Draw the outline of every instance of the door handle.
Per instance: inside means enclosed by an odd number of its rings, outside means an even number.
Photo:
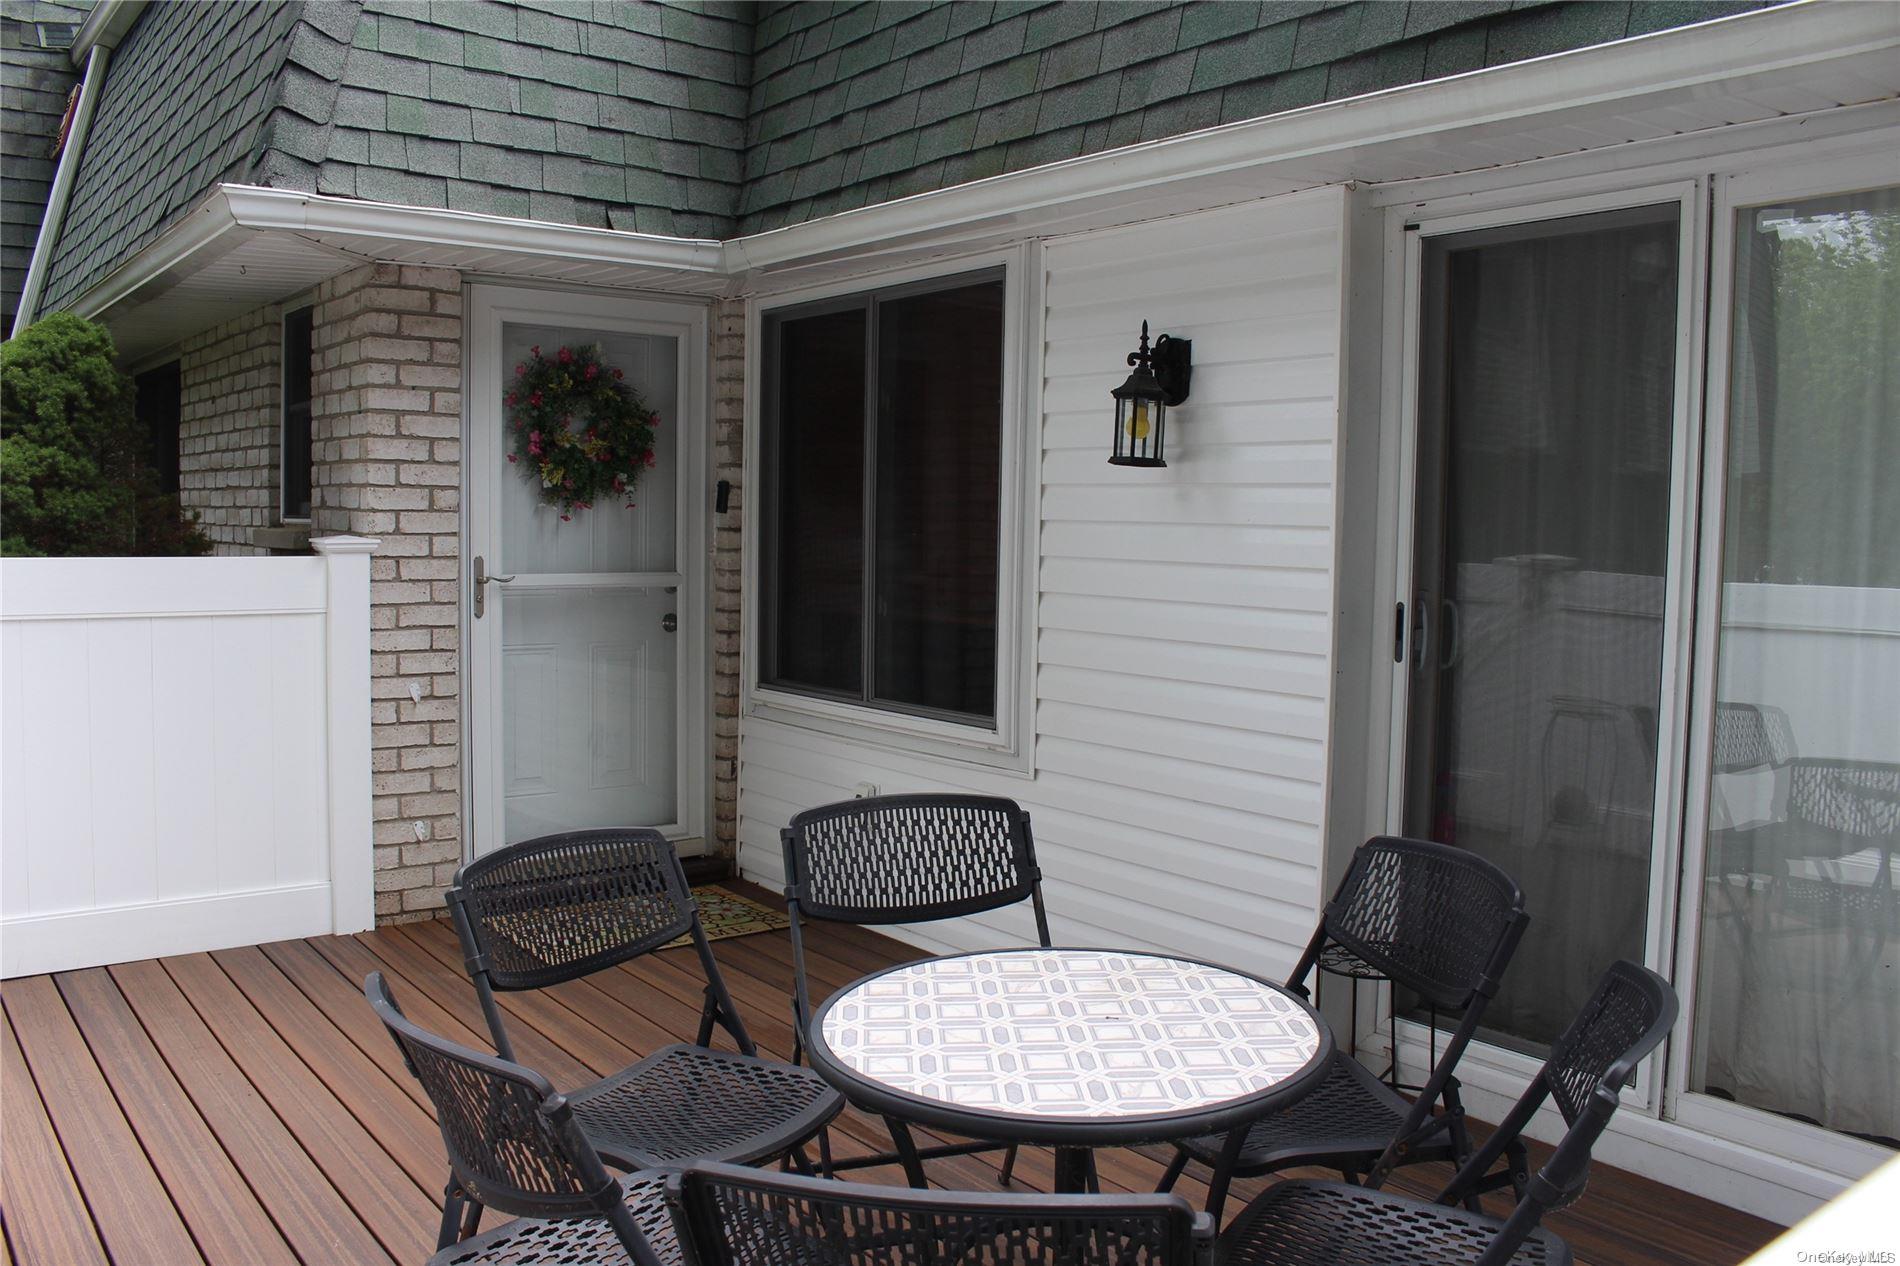
[[[678,623],[676,613],[669,612],[664,614],[661,620],[661,626],[664,631],[671,633],[676,631]]]
[[[512,582],[516,577],[512,575],[492,575],[487,572],[484,556],[476,555],[473,561],[473,593],[472,604],[474,617],[480,619],[485,613],[485,585],[490,582],[504,584]]]

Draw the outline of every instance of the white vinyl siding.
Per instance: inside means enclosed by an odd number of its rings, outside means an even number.
[[[1033,778],[908,753],[749,715],[741,722],[740,867],[774,888],[783,881],[778,831],[800,809],[849,797],[866,781],[885,793],[958,789],[1013,797],[1031,812],[1056,942],[1149,947],[1208,957],[1278,977],[1294,964],[1320,905],[1333,596],[1335,439],[1337,434],[1344,194],[1338,188],[1046,242],[1043,283],[1042,411]],[[1111,397],[1144,318],[1155,331],[1194,339],[1192,396],[1169,420],[1166,470],[1110,467]],[[1020,942],[1033,934],[1026,907],[903,933],[932,951]]]

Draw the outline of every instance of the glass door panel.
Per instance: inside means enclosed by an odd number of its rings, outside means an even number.
[[[508,322],[500,330],[503,365],[524,362],[536,345],[548,356],[561,346],[599,345],[602,363],[621,370],[659,417],[655,464],[640,476],[630,500],[604,500],[564,521],[519,466],[506,463],[508,438],[501,428],[487,438],[501,472],[489,572],[511,579],[489,583],[484,620],[499,619],[499,732],[503,838],[488,847],[564,830],[610,826],[663,826],[680,822],[678,794],[679,568],[678,340],[671,336]]]
[[[1735,218],[1726,447],[1718,625],[1698,979],[1688,1089],[1894,1146],[1900,1134],[1900,913],[1893,854],[1900,845],[1900,438],[1900,188],[1739,208]]]
[[[1677,377],[1680,204],[1672,203],[1427,238],[1423,244],[1413,577],[1403,816],[1405,833],[1471,849],[1500,865],[1524,886],[1533,921],[1487,1018],[1490,1040],[1526,1051],[1543,1047],[1575,1013],[1604,967],[1618,957],[1642,960],[1649,913]]]

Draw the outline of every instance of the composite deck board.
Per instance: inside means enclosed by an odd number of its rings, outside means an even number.
[[[207,1261],[215,1266],[272,1266],[297,1260],[232,1158],[226,1153],[105,969],[96,968],[64,974],[58,981],[59,991],[180,1215]]]
[[[5,1241],[11,1256],[24,1263],[69,1263],[73,1266],[88,1266],[109,1261],[87,1208],[7,1018],[0,1013],[4,1050],[0,1052],[0,1076],[6,1087],[0,1095],[0,1135],[5,1141],[8,1162],[0,1168],[0,1205],[5,1215]]]
[[[306,1066],[329,1088],[354,1119],[425,1192],[440,1189],[446,1176],[440,1138],[428,1110],[405,1094],[401,1085],[389,1077],[296,990],[284,987],[286,980],[260,951],[255,947],[213,955],[220,967]]]
[[[373,1231],[330,1183],[317,1159],[306,1150],[272,1101],[273,1086],[252,1083],[222,1045],[233,1018],[210,1008],[200,1012],[180,991],[160,961],[147,961],[111,967],[111,975],[226,1150],[244,1167],[259,1198],[301,1261],[325,1260],[376,1263],[395,1260],[380,1245]]]
[[[440,1145],[425,1093],[404,1066],[399,1052],[374,1014],[360,1005],[361,984],[348,979],[311,945],[301,941],[286,941],[252,947],[295,988],[297,1000],[320,1014],[361,1057],[377,1069],[430,1120],[427,1135],[431,1147]]]
[[[7,1259],[21,1263],[424,1260],[431,1248],[445,1166],[429,1109],[360,992],[363,975],[381,969],[412,1019],[482,1049],[487,1033],[451,929],[435,922],[9,982],[0,991],[6,1021],[4,1118],[9,1156],[0,1184]],[[501,995],[516,1052],[562,1086],[576,1086],[697,1031],[703,994],[698,960],[691,950],[668,950],[545,993]],[[1549,1220],[1588,1265],[1734,1263],[1773,1236],[1772,1224],[1601,1165],[1582,1204]],[[781,932],[714,943],[729,988],[762,1055],[791,1054],[789,938]],[[816,926],[808,939],[817,998],[867,971],[919,955],[869,929]],[[1151,1190],[1168,1150],[1155,1147],[1101,1153],[1101,1178],[1106,1189]],[[994,1152],[930,1163],[938,1184],[995,1190],[1002,1153]],[[848,1109],[830,1132],[839,1157],[888,1149],[881,1121]],[[1018,1187],[1046,1188],[1053,1171],[1047,1151],[1027,1148],[1017,1170]],[[1446,1178],[1444,1166],[1417,1166],[1395,1175],[1394,1189],[1430,1195]],[[1238,1182],[1231,1210],[1266,1184]],[[1178,1189],[1194,1201],[1206,1191],[1193,1174]],[[865,1180],[898,1181],[890,1168],[863,1173]]]
[[[425,1175],[419,1162],[412,1173],[364,1128],[338,1095],[343,1083],[326,1079],[304,1061],[207,954],[170,958],[163,963],[173,982],[212,1027],[222,1047],[356,1215],[396,1261],[404,1260],[410,1245],[436,1232],[438,1220],[427,1217],[425,1206],[435,1173]]]
[[[202,1257],[175,1204],[153,1168],[142,1141],[128,1121],[51,977],[9,980],[0,994],[32,1077],[64,1149],[70,1171],[90,1213],[105,1251],[115,1261],[200,1262]]]

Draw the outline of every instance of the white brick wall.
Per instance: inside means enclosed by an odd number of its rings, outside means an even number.
[[[194,337],[180,346],[181,410],[180,449],[180,502],[199,515],[200,527],[214,543],[216,553],[226,555],[262,555],[269,551],[252,544],[252,529],[278,523],[281,386],[281,307],[271,304]]]
[[[347,532],[380,537],[383,543],[372,563],[372,727],[377,915],[385,921],[434,915],[463,852],[460,811],[459,672],[462,297],[460,276],[453,271],[378,264],[335,277],[319,287],[313,335],[317,372],[313,385],[313,534]]]

